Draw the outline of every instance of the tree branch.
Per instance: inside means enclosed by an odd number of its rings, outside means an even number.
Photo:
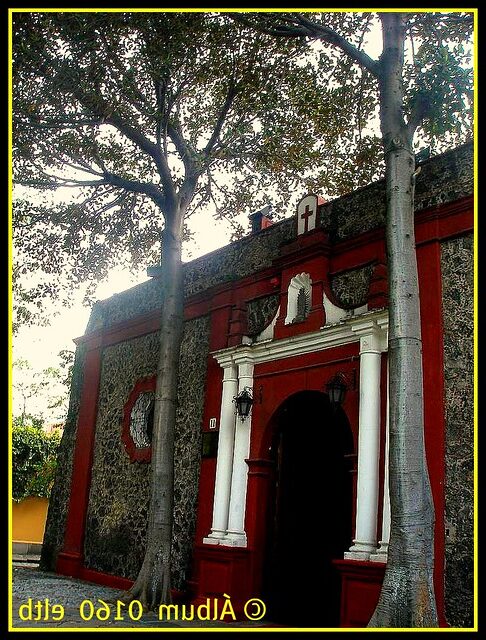
[[[144,135],[113,111],[104,118],[104,122],[113,126],[153,159],[157,166],[160,159],[160,152],[156,144],[147,139]],[[106,105],[106,109],[108,110],[108,105]]]
[[[36,120],[32,117],[28,117],[24,119],[14,116],[12,120],[13,124],[20,125],[26,125],[28,122],[28,126],[37,129],[53,129],[76,128],[80,126],[97,126],[103,122],[99,119],[94,120],[89,118],[76,120],[66,119],[53,120],[41,122]]]
[[[81,158],[76,158],[78,165],[64,160],[63,165],[64,165],[73,169],[76,171],[84,171],[95,176],[103,177],[103,173],[96,171],[87,163],[83,162]]]
[[[301,30],[297,27],[294,24],[291,29],[284,25],[271,27],[265,26],[264,22],[265,18],[256,21],[249,20],[244,14],[236,13],[231,13],[227,16],[234,20],[250,28],[255,29],[261,33],[262,33],[276,37],[280,36],[291,37],[300,37],[308,35],[303,29]],[[279,20],[282,22],[288,22],[288,20],[279,16]]]
[[[166,156],[162,153],[160,148],[156,144],[152,143],[139,132],[123,120],[116,114],[111,114],[106,120],[106,122],[113,125],[124,135],[138,146],[141,150],[146,152],[154,161],[160,176],[166,196],[164,206],[166,205],[169,200],[175,201],[175,191],[171,175]]]
[[[78,180],[72,177],[66,178],[48,173],[39,168],[40,172],[46,179],[21,179],[17,180],[18,184],[25,186],[56,188],[66,187],[70,188],[89,187],[99,187],[105,185],[109,185],[129,191],[146,195],[152,199],[158,207],[167,213],[167,202],[166,195],[159,190],[156,185],[127,179],[109,172],[103,172],[101,180]]]
[[[280,37],[307,37],[320,40],[337,47],[352,59],[378,78],[380,73],[380,63],[369,56],[363,51],[356,47],[328,26],[314,22],[302,14],[298,13],[293,13],[286,16],[278,16],[279,24],[273,27],[265,27],[263,20],[256,22],[250,21],[241,14],[229,14],[236,20],[247,26],[251,27],[269,35]]]
[[[227,116],[235,97],[237,90],[233,73],[228,86],[228,89],[225,100],[220,112],[212,134],[204,150],[204,157],[207,159],[218,139]]]
[[[179,126],[174,123],[174,121],[168,121],[167,126],[167,131],[179,154],[186,170],[186,176],[193,174],[196,170],[197,158],[195,151],[184,138],[180,130]]]
[[[130,83],[130,91],[133,97],[138,99],[138,103],[130,99],[130,95],[125,90],[123,94],[140,113],[147,116],[151,113],[144,105],[146,102],[146,96],[141,92],[133,81],[133,77],[127,72],[129,71],[120,61],[120,57],[109,43],[104,33],[102,33],[101,38],[110,61],[124,79]]]
[[[56,188],[93,187],[97,187],[106,184],[104,180],[94,181],[96,180],[88,181],[89,180],[83,181],[69,180],[61,178],[57,176],[53,176],[51,179],[47,178],[43,179],[20,179],[16,180],[17,184],[24,186],[42,188],[51,188],[58,189]]]
[[[160,148],[154,143],[153,143],[138,130],[126,121],[98,94],[95,100],[78,86],[74,86],[72,82],[64,83],[64,88],[73,94],[84,108],[101,118],[101,123],[109,124],[113,126],[127,138],[153,159],[164,183],[164,188],[172,183],[169,171],[167,165],[164,161]]]
[[[158,206],[167,214],[167,197],[158,189],[156,185],[149,183],[142,183],[134,180],[130,180],[111,173],[104,173],[104,183],[109,184],[136,193],[144,194],[151,198],[155,203]]]
[[[351,58],[356,62],[365,68],[376,77],[379,77],[380,71],[380,63],[369,56],[363,51],[357,48],[332,29],[324,25],[315,23],[302,14],[296,14],[296,18],[302,26],[308,31],[308,35],[316,38],[338,47]]]

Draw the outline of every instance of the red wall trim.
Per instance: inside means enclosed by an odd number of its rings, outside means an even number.
[[[444,240],[450,237],[471,231],[474,226],[474,215],[473,211],[474,201],[473,196],[468,196],[460,200],[441,206],[425,209],[416,213],[415,222],[416,245],[426,242],[437,240]],[[379,228],[335,244],[332,248],[330,259],[330,274],[342,271],[352,269],[375,260],[386,262],[385,251],[385,233],[384,228]]]
[[[125,591],[129,590],[133,586],[134,581],[129,579],[102,572],[95,570],[82,567],[80,574],[80,579],[98,584]],[[175,589],[171,589],[172,600],[175,602],[182,600],[186,597],[185,593]]]
[[[134,581],[121,577],[82,567],[80,574],[80,579],[110,587],[117,589],[126,590],[130,589],[134,583]]]
[[[63,549],[58,557],[57,572],[74,576],[78,575],[83,561],[83,552],[86,517],[90,487],[94,440],[101,366],[101,349],[98,348],[87,352],[84,368],[84,378],[79,413],[73,464],[71,487]]]
[[[443,345],[442,288],[442,280],[440,260],[441,247],[439,242],[423,244],[417,250],[417,257],[420,291],[427,294],[421,296],[421,314],[424,402],[424,416],[425,440],[428,466],[436,516],[434,535],[435,551],[435,564],[434,585],[440,623],[443,627],[445,622],[444,605],[444,587],[445,527],[444,523],[445,503],[444,489],[445,475],[445,417]]]
[[[386,565],[381,563],[347,560],[334,560],[333,564],[340,573],[342,586],[341,607],[341,627],[348,628],[366,628],[378,601]]]
[[[75,344],[87,344],[87,349],[92,349],[101,346],[110,346],[116,343],[157,331],[160,326],[160,311],[156,310],[119,323],[107,329],[100,329],[88,334],[75,339]]]

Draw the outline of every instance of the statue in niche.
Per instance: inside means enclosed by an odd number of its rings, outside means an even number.
[[[301,322],[306,319],[309,312],[309,306],[308,294],[304,286],[299,289],[297,300],[297,312],[295,317],[292,323]]]

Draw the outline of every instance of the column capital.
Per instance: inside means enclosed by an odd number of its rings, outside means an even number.
[[[377,318],[376,321],[377,325],[384,331],[388,333],[389,321],[388,315]]]
[[[223,367],[223,382],[236,381],[237,381],[237,370],[236,365],[232,362],[228,362],[230,363],[226,363]]]
[[[240,366],[242,365],[249,364],[253,365],[254,361],[254,355],[252,350],[250,346],[246,346],[241,348],[233,354],[234,363]]]
[[[255,358],[253,350],[251,345],[240,345],[215,352],[211,354],[222,368],[226,369],[228,367],[247,363],[252,364]]]
[[[253,361],[246,361],[238,364],[238,368],[239,388],[240,392],[244,387],[248,386],[253,387],[253,374],[254,366]]]
[[[212,354],[216,361],[217,361],[221,368],[226,369],[234,365],[233,354],[232,352],[225,350],[227,351],[223,351],[217,352]]]
[[[366,318],[351,325],[352,331],[360,338],[360,354],[369,352],[380,353],[387,350],[387,336],[388,318],[381,318],[378,320],[370,318]]]

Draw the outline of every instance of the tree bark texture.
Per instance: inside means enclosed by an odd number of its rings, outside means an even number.
[[[147,535],[147,546],[143,564],[136,581],[127,594],[127,599],[137,599],[148,609],[154,609],[162,603],[171,603],[171,554],[173,511],[175,418],[176,414],[180,349],[183,330],[183,274],[181,258],[181,224],[166,224],[163,235],[162,284],[164,291],[160,335],[160,350],[157,374],[152,448],[151,489],[151,497]]]
[[[402,70],[404,43],[403,14],[387,13],[381,15],[384,42],[380,79],[380,114],[386,166],[387,244],[389,283],[389,365],[390,423],[389,468],[391,512],[391,527],[388,560],[379,601],[368,627],[438,627],[433,581],[434,557],[434,510],[425,454],[423,406],[423,385],[420,307],[414,226],[414,200],[415,162],[412,144],[413,131],[408,130],[403,114]]]

